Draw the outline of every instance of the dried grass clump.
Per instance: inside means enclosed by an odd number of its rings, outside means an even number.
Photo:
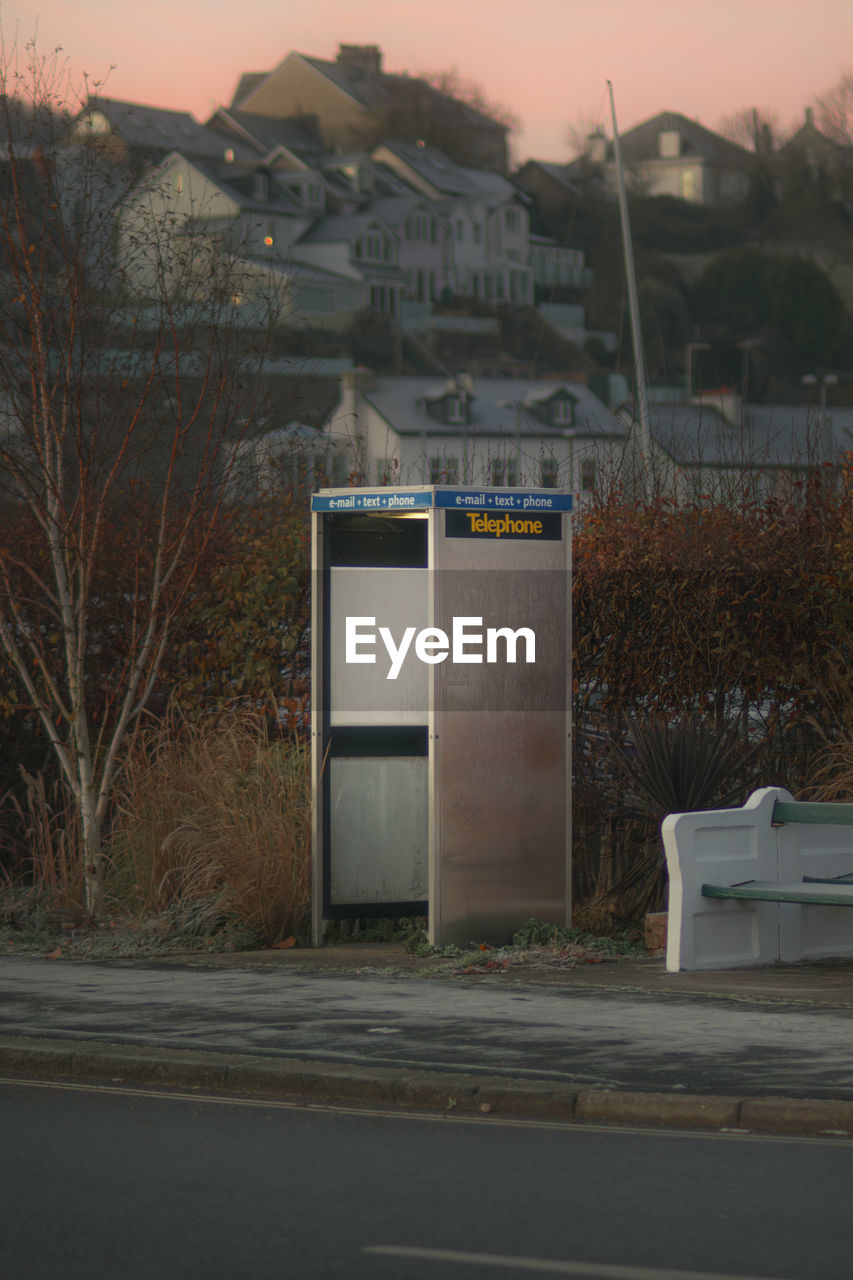
[[[250,711],[229,709],[213,717],[193,721],[176,713],[133,738],[115,796],[116,814],[108,849],[107,894],[138,914],[151,916],[177,909],[195,914],[199,933],[234,924],[264,944],[306,933],[311,891],[310,842],[310,761],[306,746],[272,737],[265,717]]]
[[[61,778],[48,783],[42,773],[33,775],[21,768],[24,790],[22,796],[8,794],[4,800],[15,817],[20,837],[16,842],[17,877],[32,887],[40,908],[82,919],[85,915],[84,853],[78,813],[70,787]]]

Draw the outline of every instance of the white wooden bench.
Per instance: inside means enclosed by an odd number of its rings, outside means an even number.
[[[661,827],[669,874],[667,968],[672,971],[797,961],[808,958],[853,955],[853,885],[853,805],[799,802],[782,787],[757,790],[741,808],[668,815]]]

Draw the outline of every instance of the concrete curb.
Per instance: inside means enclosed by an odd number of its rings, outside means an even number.
[[[853,1102],[841,1100],[727,1096],[595,1090],[522,1079],[508,1080],[493,1077],[361,1066],[94,1042],[0,1037],[0,1074],[31,1079],[146,1085],[320,1104],[335,1104],[577,1122],[797,1135],[806,1134],[853,1138]]]

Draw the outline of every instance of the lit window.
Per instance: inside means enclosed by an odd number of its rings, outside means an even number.
[[[274,238],[270,235],[266,235],[264,238],[264,244],[268,247],[272,247],[274,243]]]

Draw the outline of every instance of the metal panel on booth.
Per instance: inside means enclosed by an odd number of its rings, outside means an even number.
[[[319,944],[327,920],[348,916],[426,914],[432,942],[504,941],[530,916],[563,925],[570,918],[570,511],[572,498],[555,490],[473,490],[424,487],[325,491],[313,497],[312,727],[314,778],[314,934]]]

